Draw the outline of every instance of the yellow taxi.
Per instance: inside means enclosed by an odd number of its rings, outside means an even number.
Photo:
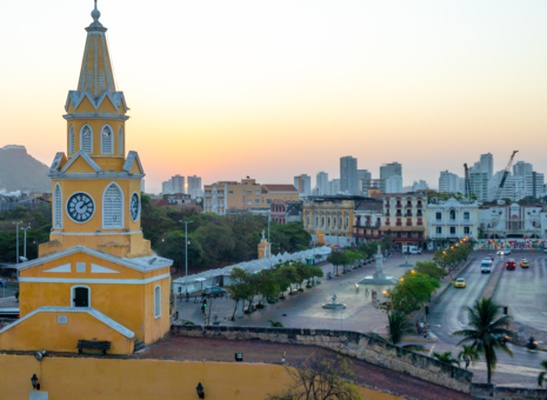
[[[457,278],[454,282],[454,287],[457,288],[465,288],[466,286],[466,282],[464,278]]]
[[[521,268],[529,268],[530,265],[528,260],[526,258],[522,258],[520,261],[520,264]]]

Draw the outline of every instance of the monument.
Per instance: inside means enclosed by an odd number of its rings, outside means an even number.
[[[382,254],[380,245],[378,245],[378,249],[375,258],[376,270],[373,276],[368,276],[358,282],[359,284],[363,284],[368,285],[368,284],[375,285],[393,285],[396,283],[396,279],[391,276],[386,276],[383,270],[383,258],[384,258]]]

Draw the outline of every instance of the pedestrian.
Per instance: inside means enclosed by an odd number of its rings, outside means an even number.
[[[360,284],[356,283],[355,284],[356,293],[359,293],[359,285]]]
[[[190,302],[189,301],[190,296],[188,291],[186,291],[186,302]]]
[[[365,295],[368,299],[369,294],[369,290],[367,285],[365,285]]]

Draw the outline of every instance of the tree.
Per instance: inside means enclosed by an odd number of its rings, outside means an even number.
[[[287,368],[288,374],[293,378],[294,382],[292,386],[281,394],[268,396],[268,400],[326,400],[330,399],[347,400],[359,400],[360,397],[356,390],[355,385],[348,381],[355,378],[355,376],[352,370],[352,362],[348,359],[339,356],[335,358],[314,358],[308,361],[306,365],[299,369]]]
[[[484,357],[487,368],[487,383],[491,384],[492,372],[497,364],[497,359],[496,350],[500,349],[508,354],[512,356],[512,351],[499,338],[513,335],[511,331],[506,328],[511,324],[512,316],[502,314],[502,306],[496,303],[490,298],[482,298],[474,303],[473,307],[468,307],[469,321],[470,329],[466,329],[455,332],[452,334],[464,337],[458,344],[471,343],[472,348],[480,355]]]
[[[543,370],[538,376],[538,384],[539,386],[543,386],[544,381],[545,377],[547,374],[547,360],[543,360],[540,364]]]
[[[459,353],[458,356],[458,360],[463,360],[465,363],[465,369],[468,369],[469,365],[474,363],[479,360],[479,355],[475,349],[472,345],[463,345],[462,349]]]
[[[392,308],[407,314],[418,309],[422,304],[430,300],[431,295],[440,285],[439,280],[428,275],[411,271],[407,271],[391,291],[389,295]]]
[[[348,262],[348,258],[344,252],[338,251],[332,251],[327,258],[327,261],[333,265],[334,269],[334,274],[338,276],[338,267],[341,266],[346,265]]]
[[[448,351],[441,353],[433,352],[433,357],[440,361],[441,362],[451,365],[458,365],[458,367],[460,363],[458,359],[452,357],[452,353],[453,352]]]
[[[396,345],[400,343],[405,333],[409,333],[413,331],[413,325],[408,321],[406,316],[403,312],[394,310],[388,313],[389,333],[389,340],[392,344]]]

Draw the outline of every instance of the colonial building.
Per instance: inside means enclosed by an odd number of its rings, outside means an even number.
[[[425,239],[425,211],[427,204],[427,198],[426,194],[401,193],[396,194],[385,194],[383,202],[383,221],[381,229],[382,235],[391,238],[395,249],[402,249],[402,245],[414,245],[423,246]]]
[[[140,222],[141,206],[141,182],[145,174],[138,155],[135,151],[125,152],[127,109],[124,93],[116,89],[105,34],[107,29],[99,22],[100,14],[95,4],[92,14],[93,22],[86,28],[87,36],[77,89],[68,93],[64,117],[67,122],[65,151],[57,153],[50,168],[53,195],[52,226],[49,241],[40,245],[38,259],[19,264],[20,306],[20,319],[0,331],[0,348],[7,350],[28,350],[47,349],[52,351],[75,352],[79,339],[107,341],[111,343],[110,353],[125,354],[133,352],[135,340],[146,343],[157,341],[168,332],[170,324],[170,268],[172,261],[159,257],[151,250],[149,241],[143,238]]]
[[[463,238],[468,237],[472,239],[477,239],[479,224],[478,203],[474,202],[461,202],[453,198],[443,201],[434,201],[428,204],[426,210],[426,234],[430,244],[431,249],[442,247],[448,244],[457,242]]]
[[[230,181],[221,181],[204,187],[204,201],[203,212],[209,212],[223,215],[232,212],[266,209],[270,209],[272,202],[277,200],[288,201],[299,201],[299,194],[294,185],[286,184],[257,184],[255,179],[247,178],[240,182]]]
[[[325,243],[330,246],[341,247],[347,247],[355,244],[355,239],[354,234],[358,232],[362,240],[364,234],[362,230],[356,230],[354,225],[357,220],[361,224],[361,218],[356,219],[356,212],[362,213],[371,203],[370,210],[381,207],[376,200],[360,196],[340,196],[324,196],[310,197],[304,200],[303,205],[302,218],[304,227],[312,236],[315,242]]]
[[[482,237],[487,238],[546,238],[545,225],[543,224],[544,216],[543,210],[541,206],[521,206],[515,203],[509,205],[487,206],[479,208],[479,220]]]
[[[380,240],[382,237],[381,227],[382,221],[382,207],[383,203],[382,200],[377,199],[367,198],[366,201],[357,201],[354,214],[355,221],[354,222],[354,230],[353,234],[356,245],[371,240]]]

